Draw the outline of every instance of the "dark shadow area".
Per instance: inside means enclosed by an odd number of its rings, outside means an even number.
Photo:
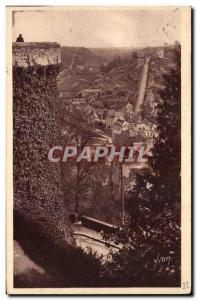
[[[22,215],[15,211],[14,216],[14,239],[18,241],[24,252],[30,259],[45,270],[49,275],[46,279],[44,275],[41,279],[41,275],[34,272],[31,275],[31,281],[28,276],[15,274],[14,283],[14,287],[88,287],[99,286],[100,282],[99,278],[100,270],[100,261],[92,254],[87,254],[80,248],[69,245],[65,242],[65,247],[60,247],[54,244],[54,242],[48,239],[39,233],[36,225],[25,219]]]

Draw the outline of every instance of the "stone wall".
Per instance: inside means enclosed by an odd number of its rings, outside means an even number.
[[[60,46],[56,43],[13,43],[13,65],[22,67],[26,67],[38,65],[51,65],[60,64],[61,62],[61,50]]]

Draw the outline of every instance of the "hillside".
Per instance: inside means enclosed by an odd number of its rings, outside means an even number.
[[[75,97],[77,93],[84,89],[89,89],[93,88],[97,89],[101,89],[108,92],[103,95],[100,95],[92,105],[99,108],[112,108],[119,109],[123,107],[128,101],[132,102],[134,98],[140,73],[141,68],[143,61],[135,59],[130,55],[130,60],[118,59],[113,59],[104,64],[102,62],[99,66],[96,71],[89,71],[85,70],[80,72],[75,68],[71,71],[67,69],[62,71],[58,76],[57,85],[59,92],[63,92],[66,98]],[[95,55],[91,55],[92,60]],[[103,71],[101,70],[103,65]],[[87,54],[85,50],[84,53]],[[72,49],[72,53],[74,52]]]
[[[77,93],[84,89],[100,89],[106,92],[96,98],[91,104],[94,108],[98,108],[114,109],[118,110],[125,106],[129,102],[134,104],[139,81],[143,67],[145,58],[147,54],[151,55],[151,61],[149,70],[148,81],[149,90],[147,92],[147,99],[149,99],[146,104],[149,106],[151,95],[154,94],[156,101],[156,96],[158,88],[162,88],[163,74],[168,73],[170,68],[174,66],[174,51],[176,47],[172,46],[154,47],[147,49],[136,49],[132,51],[127,49],[92,49],[69,47],[64,47],[62,56],[63,64],[68,64],[59,75],[57,81],[58,91],[64,95],[63,97],[68,98],[76,97]],[[68,66],[70,65],[74,55],[75,55],[75,63],[73,63],[72,70],[69,70]],[[88,69],[83,66],[90,64],[91,61],[93,67]],[[108,60],[103,62],[110,52],[112,57]],[[124,53],[124,56],[113,56],[115,53],[118,54]],[[150,111],[151,107],[146,107],[145,110]]]
[[[105,60],[109,60],[113,58],[118,56],[122,58],[126,58],[130,57],[133,51],[133,49],[125,47],[119,48],[111,47],[113,48],[90,48],[91,52],[95,53],[94,54],[104,58]]]
[[[64,68],[68,68],[70,65],[73,59],[73,56],[75,56],[75,62],[79,65],[98,65],[106,61],[106,60],[104,57],[100,56],[88,49],[83,47],[62,47],[61,50],[62,67]]]

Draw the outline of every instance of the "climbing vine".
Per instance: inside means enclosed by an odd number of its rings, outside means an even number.
[[[60,122],[57,111],[56,88],[56,77],[59,69],[59,65],[50,65],[48,66],[37,66],[25,68],[13,67],[13,143],[14,167],[13,171],[14,179],[14,208],[20,211],[24,216],[37,224],[44,233],[53,238],[64,235],[67,222],[62,194],[60,168],[57,164],[51,163],[48,159],[48,152],[50,147],[59,143],[60,129]]]

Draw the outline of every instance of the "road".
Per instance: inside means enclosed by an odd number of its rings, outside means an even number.
[[[138,95],[135,106],[135,113],[136,113],[140,112],[143,104],[146,90],[147,85],[148,73],[149,69],[149,65],[151,57],[149,56],[147,56],[145,60],[144,66],[143,67],[142,76],[140,82],[140,84],[138,90]]]
[[[119,250],[120,246],[115,245],[115,244],[110,242],[110,245],[106,245],[107,243],[103,239],[101,234],[96,232],[96,231],[90,229],[79,225],[73,225],[73,229],[75,238],[76,244],[82,248],[86,251],[90,248],[94,251],[99,255],[103,255],[103,260],[107,259],[108,253],[109,255],[110,250],[114,252]]]

